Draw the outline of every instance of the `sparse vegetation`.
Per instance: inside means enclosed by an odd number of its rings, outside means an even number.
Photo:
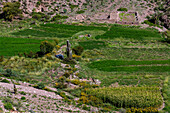
[[[140,112],[152,112],[156,113],[169,111],[169,70],[170,66],[169,53],[169,31],[162,33],[153,28],[144,28],[145,25],[140,26],[136,26],[112,24],[114,22],[125,24],[129,24],[138,25],[139,19],[152,12],[154,7],[160,5],[158,9],[164,11],[166,5],[159,4],[158,1],[128,1],[124,3],[112,0],[103,1],[85,0],[73,1],[67,0],[55,2],[38,0],[32,10],[32,13],[28,12],[27,2],[21,1],[21,5],[24,15],[32,17],[31,19],[21,18],[16,14],[11,22],[0,19],[0,91],[2,95],[0,100],[3,104],[2,110],[0,107],[0,113],[7,110],[17,112],[119,112],[123,113]],[[155,9],[156,14],[149,17],[144,23],[160,27],[166,25],[158,20],[161,19],[167,22],[166,17],[162,18],[161,14]],[[71,43],[70,52],[67,48],[67,39]],[[119,21],[113,19],[117,16]],[[112,22],[110,24],[104,22]],[[94,22],[102,22],[103,23],[96,23]],[[121,12],[116,13],[117,10]]]

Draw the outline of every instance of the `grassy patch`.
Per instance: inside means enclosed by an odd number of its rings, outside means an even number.
[[[81,31],[88,30],[102,30],[106,31],[107,29],[107,27],[103,27],[87,26],[76,26],[72,25],[58,24],[41,24],[40,27],[35,27],[32,29],[26,29],[18,32],[12,33],[13,35],[18,36],[26,36],[30,35],[28,36],[39,37],[51,37],[66,38],[70,37],[76,33]]]
[[[141,40],[160,40],[161,38],[161,36],[157,31],[153,30],[149,30],[137,28],[130,27],[118,26],[115,25],[111,27],[111,29],[104,34],[100,36],[97,36],[96,39],[108,39],[121,38],[119,37],[124,38],[130,39]]]
[[[79,42],[79,46],[80,45],[85,49],[90,49],[90,50],[94,49],[98,49],[106,46],[105,42],[101,41],[86,41],[82,42]]]
[[[90,39],[97,37],[96,36],[104,34],[106,31],[102,30],[84,30],[86,31],[81,31],[77,33],[72,36],[73,38],[84,39],[84,38],[87,39],[89,38]],[[85,35],[90,34],[91,36],[92,37],[88,37]],[[81,38],[81,36],[82,36],[82,37]]]
[[[162,59],[169,59],[170,57],[169,52],[169,48],[102,48],[101,47],[100,52],[105,55],[101,57],[104,59],[110,59],[125,60],[144,60],[148,59],[146,60]]]
[[[111,60],[103,60],[105,61],[100,61],[94,62],[89,65],[90,68],[95,68],[102,71],[114,72],[115,70],[115,72],[119,71],[132,72],[138,72],[142,71],[149,72],[168,72],[170,67],[170,65],[169,67],[170,61],[168,60],[157,60],[153,61],[155,60],[149,61],[127,61]]]
[[[30,51],[35,52],[39,51],[41,41],[45,41],[43,40],[30,39],[22,38],[16,38],[4,37],[0,37],[0,55],[8,56],[12,56],[19,53],[30,52]]]

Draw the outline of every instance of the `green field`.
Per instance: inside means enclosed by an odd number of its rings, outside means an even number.
[[[109,30],[104,34],[100,36],[97,36],[96,39],[108,39],[123,38],[128,39],[143,40],[161,40],[161,36],[158,32],[158,31],[146,29],[142,29],[135,27],[137,28],[133,27],[126,27],[117,25],[117,26],[115,25],[113,26],[112,26],[110,30]]]
[[[169,110],[168,98],[169,94],[169,88],[170,60],[169,43],[162,42],[161,34],[156,30],[151,28],[143,29],[139,28],[139,26],[131,26],[104,24],[94,26],[57,24],[51,23],[34,25],[30,26],[28,24],[25,28],[14,30],[5,26],[2,31],[9,30],[0,37],[0,56],[2,55],[6,57],[0,57],[0,74],[5,73],[7,68],[12,70],[19,77],[10,77],[14,79],[35,84],[41,82],[47,86],[58,88],[60,91],[64,91],[80,99],[75,103],[91,105],[97,107],[101,107],[105,109],[105,111],[113,110],[114,111],[120,108],[130,109],[132,108],[140,110],[148,107],[152,107],[157,110],[164,102],[165,106],[164,110],[167,111]],[[56,38],[60,39],[58,45],[62,49],[56,49],[54,53],[53,52],[37,58],[27,58],[16,55],[19,53],[37,52],[40,51],[40,43],[45,40],[52,41]],[[66,56],[66,40],[69,40],[72,48],[79,45],[83,47],[84,49],[83,53],[79,56],[73,57],[73,60],[77,62],[76,66],[67,62],[56,58],[55,55],[58,52]],[[84,79],[91,80],[91,78],[101,81],[101,85],[91,85],[94,83],[82,82],[76,79]],[[79,87],[74,89],[68,88],[64,88],[64,85],[70,82]],[[75,81],[68,78],[64,80],[65,75],[68,75],[76,75],[79,78],[74,78]],[[61,67],[61,63],[68,63],[65,67]],[[87,33],[92,36],[88,38]],[[59,75],[59,73],[64,73],[64,75]],[[62,89],[58,87],[63,85]],[[5,56],[11,56],[9,58]],[[58,86],[56,87],[56,84],[60,85]]]
[[[42,40],[31,39],[21,38],[16,38],[4,37],[0,37],[0,57],[1,55],[8,56],[13,56],[19,54],[17,53],[22,53],[22,55],[25,51],[27,53],[31,51],[34,52],[38,52],[40,49],[40,45],[41,41],[44,41]]]
[[[170,60],[164,60],[158,61],[160,60],[153,61],[155,60],[149,61],[127,61],[107,60],[103,60],[105,61],[100,61],[94,62],[89,65],[90,68],[95,68],[102,71],[115,72],[122,72],[120,71],[129,72],[169,72],[170,66]]]
[[[21,30],[22,31],[12,33],[12,35],[19,36],[25,36],[40,37],[51,37],[64,38],[68,38],[73,37],[71,36],[81,31],[90,30],[102,30],[106,31],[107,29],[107,27],[103,27],[87,26],[76,26],[72,25],[58,24],[41,24],[40,27],[34,27],[33,29],[29,29]]]
[[[94,49],[98,49],[102,48],[106,46],[105,42],[101,41],[82,41],[84,42],[79,42],[79,46],[80,45],[85,49],[89,49],[90,50]]]

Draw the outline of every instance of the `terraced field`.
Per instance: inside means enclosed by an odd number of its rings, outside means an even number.
[[[6,57],[0,57],[0,73],[6,73],[3,76],[8,72],[7,68],[12,70],[13,76],[9,77],[8,78],[31,83],[38,87],[40,83],[57,89],[59,95],[65,99],[64,101],[74,105],[90,112],[90,108],[85,105],[102,108],[101,112],[118,111],[122,107],[129,113],[132,111],[137,110],[134,112],[158,112],[158,108],[164,111],[169,111],[169,96],[170,54],[170,48],[169,44],[164,42],[160,33],[154,29],[149,28],[145,29],[139,28],[139,26],[104,25],[106,27],[99,27],[99,25],[93,26],[82,26],[58,24],[47,23],[39,26],[32,26],[32,30],[28,28],[16,31],[10,31],[5,35],[13,37],[8,37],[0,36],[0,56],[10,56],[10,58]],[[55,38],[59,38],[58,49],[55,48],[56,53],[49,53],[39,58],[28,58],[16,56],[18,53],[31,52],[29,51],[36,52],[40,50],[40,43],[45,40],[54,41]],[[73,52],[74,57],[73,57],[77,64],[72,64],[69,62],[65,62],[56,58],[55,55],[57,52],[66,56],[65,52],[66,48],[66,40],[69,40],[72,48],[76,46],[81,46],[85,49],[80,56]],[[72,88],[64,84],[70,84],[76,87]],[[45,85],[43,90],[50,90]],[[68,78],[72,75],[73,79]],[[64,94],[70,94],[70,97]],[[78,98],[78,101],[73,100]],[[57,108],[61,111],[63,109]]]
[[[106,31],[107,29],[107,27],[102,27],[86,26],[76,26],[72,25],[58,24],[41,24],[40,27],[35,27],[31,29],[26,29],[18,32],[12,33],[12,35],[19,36],[25,36],[40,37],[49,37],[66,38],[72,37],[72,35],[81,31],[88,30],[102,30]]]
[[[19,54],[17,53],[22,53],[22,55],[25,51],[27,53],[31,51],[34,52],[38,52],[39,50],[41,41],[45,41],[43,40],[30,39],[26,38],[28,39],[24,38],[16,38],[4,37],[0,37],[0,56],[2,55],[7,56],[11,56]]]
[[[129,72],[144,72],[142,71],[147,72],[169,72],[170,66],[170,60],[160,60],[144,61],[127,61],[111,60],[103,60],[105,61],[100,61],[94,62],[89,65],[90,68],[95,68],[102,71],[115,72],[122,72],[120,71]]]
[[[149,29],[141,29],[137,27],[130,27],[126,26],[128,27],[123,26],[116,25],[112,26],[110,30],[109,30],[104,34],[100,36],[97,36],[96,39],[108,39],[123,38],[128,39],[143,40],[161,40],[161,36],[157,31]]]

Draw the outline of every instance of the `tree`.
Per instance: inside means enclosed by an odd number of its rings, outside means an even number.
[[[18,2],[5,2],[7,3],[3,3],[3,8],[2,9],[3,13],[2,14],[4,19],[10,21],[12,21],[14,17],[19,15],[22,14],[22,10],[18,8],[20,8],[20,3]]]
[[[44,41],[42,43],[41,41],[40,50],[43,54],[51,53],[53,49],[56,44],[52,43],[53,42]]]

